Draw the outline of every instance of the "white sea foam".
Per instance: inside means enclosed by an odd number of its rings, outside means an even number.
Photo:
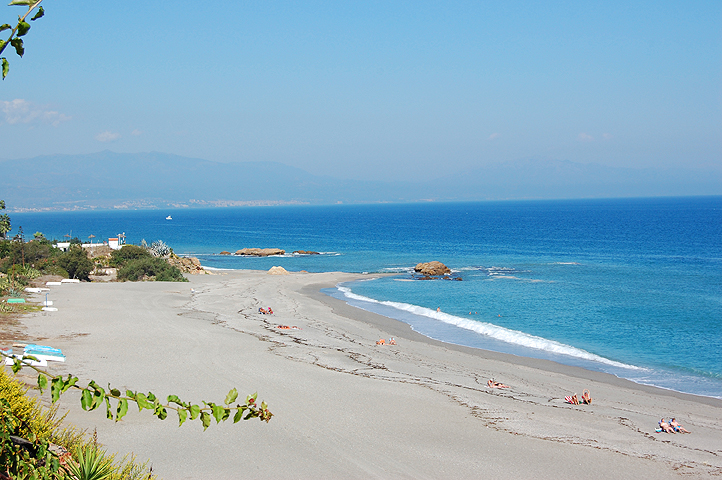
[[[642,368],[610,360],[575,347],[551,340],[498,326],[493,324],[466,319],[424,307],[405,303],[386,301],[380,301],[353,293],[348,287],[338,286],[338,288],[347,298],[365,302],[380,304],[411,313],[415,315],[424,316],[498,340],[512,344],[578,358],[590,361],[601,363],[619,368],[638,370],[643,370]]]

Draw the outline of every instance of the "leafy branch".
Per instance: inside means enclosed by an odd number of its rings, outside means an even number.
[[[37,8],[39,9],[34,16],[29,19],[34,21],[44,16],[44,10],[42,6],[38,6],[43,0],[12,0],[9,5],[27,6],[29,10],[23,15],[18,17],[18,23],[14,28],[9,24],[4,24],[0,25],[0,32],[11,29],[10,35],[7,40],[0,40],[0,55],[8,45],[13,46],[18,56],[22,57],[25,51],[22,37],[26,35],[31,28],[30,24],[26,22],[26,18]],[[0,62],[2,66],[2,78],[5,79],[9,71],[9,63],[5,57],[0,57]]]
[[[266,402],[257,403],[257,393],[247,396],[244,404],[237,403],[238,391],[234,388],[228,392],[222,404],[202,401],[205,406],[182,401],[177,395],[169,395],[165,404],[151,392],[145,393],[128,390],[123,394],[119,390],[108,385],[107,390],[92,380],[85,386],[78,385],[78,378],[69,374],[66,378],[52,374],[29,363],[38,359],[29,354],[21,358],[10,356],[0,351],[2,357],[14,358],[12,369],[15,374],[22,368],[30,368],[38,372],[37,384],[41,393],[49,387],[52,403],[58,401],[63,393],[73,388],[81,391],[81,405],[84,410],[93,411],[105,405],[107,418],[117,422],[127,414],[129,403],[135,403],[140,411],[144,409],[151,410],[161,421],[167,418],[169,409],[177,413],[180,427],[186,420],[200,420],[205,431],[211,424],[214,418],[217,423],[228,420],[233,413],[233,423],[237,423],[241,420],[249,420],[255,418],[268,422],[273,415],[268,409]]]

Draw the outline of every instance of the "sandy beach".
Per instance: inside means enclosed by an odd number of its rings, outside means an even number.
[[[58,309],[23,318],[27,336],[34,341],[63,349],[68,362],[52,365],[51,372],[76,375],[122,389],[150,391],[163,398],[172,393],[193,402],[222,400],[231,388],[237,387],[242,396],[255,391],[275,415],[269,424],[258,421],[213,425],[204,433],[198,421],[180,427],[174,414],[164,421],[132,409],[120,424],[105,419],[105,411],[83,412],[74,392],[62,398],[61,407],[70,423],[98,433],[98,440],[112,451],[135,453],[140,459],[150,459],[155,473],[166,479],[294,478],[298,479],[375,478],[586,478],[717,478],[722,475],[722,401],[638,385],[612,376],[558,364],[444,344],[416,334],[405,324],[349,306],[318,291],[360,276],[340,273],[272,275],[257,271],[236,271],[218,275],[191,276],[190,283],[85,283],[52,287],[49,297]],[[659,419],[675,416],[692,434],[655,433]],[[577,406],[566,404],[563,397],[590,389],[594,403]],[[489,389],[485,383],[491,378],[509,385],[509,389]],[[377,339],[395,337],[398,345],[376,346]],[[271,306],[275,314],[260,315],[257,308]],[[277,329],[278,325],[298,326],[298,329]]]

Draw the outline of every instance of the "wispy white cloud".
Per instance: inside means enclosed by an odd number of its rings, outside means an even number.
[[[40,123],[49,124],[56,127],[61,123],[69,120],[73,118],[54,110],[50,110],[47,106],[40,105],[21,99],[16,99],[11,101],[0,101],[0,107],[5,117],[5,122],[10,125],[17,124],[33,124]]]
[[[107,131],[105,131],[100,133],[95,137],[97,141],[103,142],[107,142],[114,141],[120,138],[122,136],[118,133]]]
[[[138,129],[134,129],[131,133],[131,135],[136,136],[140,136],[143,132]]]
[[[581,132],[583,133],[579,133],[578,138],[579,141],[590,142],[588,141],[593,141],[594,139],[591,135]]]
[[[488,137],[488,140],[494,140],[500,137],[501,135],[500,133],[496,133],[496,132],[492,134]]]
[[[609,140],[613,138],[613,136],[611,134],[607,133],[602,133],[604,134],[602,136],[604,140]]]

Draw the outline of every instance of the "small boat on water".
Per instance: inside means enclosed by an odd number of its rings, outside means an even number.
[[[166,218],[166,220],[172,220],[171,214],[170,216],[169,214]]]

